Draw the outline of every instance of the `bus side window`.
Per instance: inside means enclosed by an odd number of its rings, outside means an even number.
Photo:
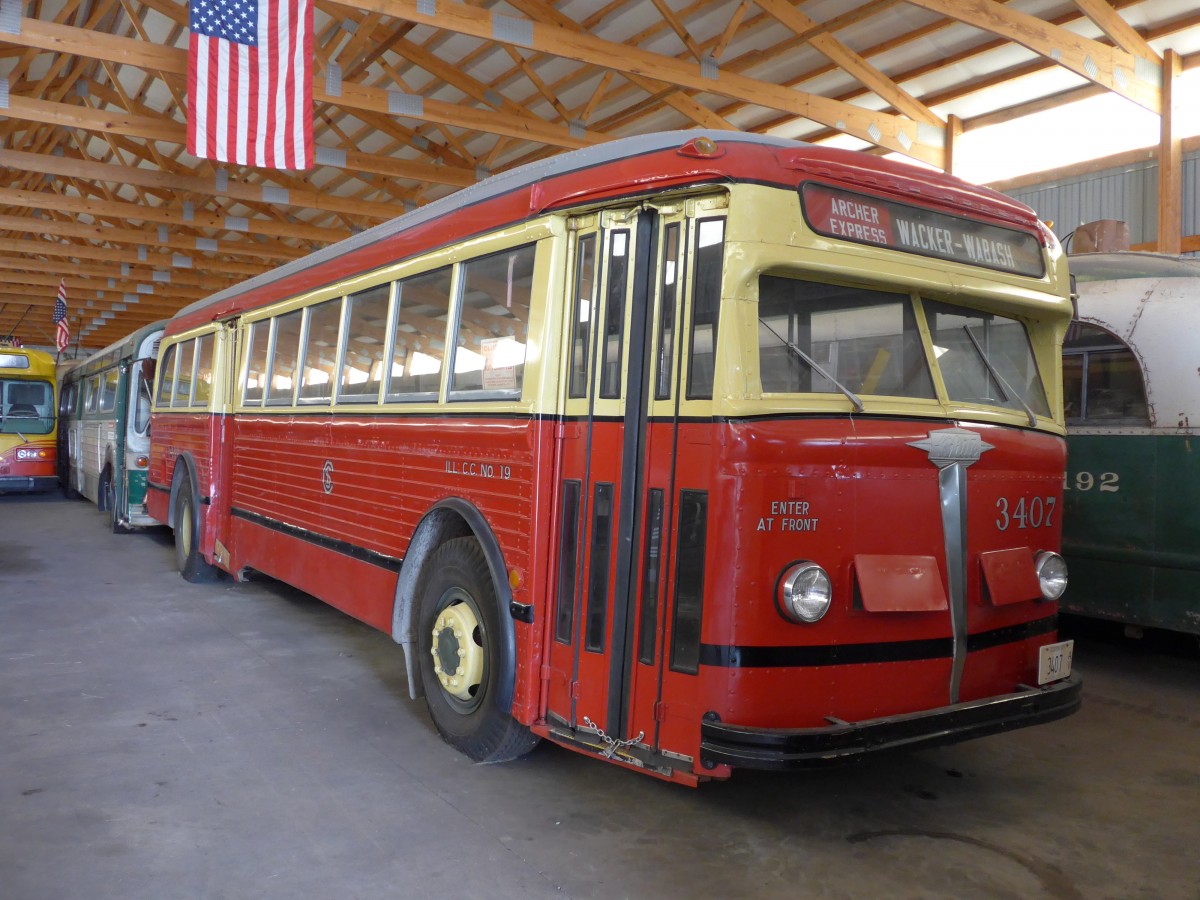
[[[243,386],[243,404],[259,406],[263,403],[271,320],[267,319],[250,324],[247,329],[247,358],[246,379]]]
[[[117,389],[119,378],[119,371],[115,367],[105,372],[102,377],[99,405],[99,411],[107,413],[114,411],[116,405]]]
[[[213,354],[215,342],[213,334],[197,336],[193,405],[198,406],[207,406],[211,398]]]
[[[177,345],[173,344],[167,348],[160,365],[160,377],[158,391],[155,404],[160,407],[169,406],[174,389],[174,377]],[[89,399],[88,405],[90,409],[91,404]]]
[[[86,392],[85,411],[90,413],[96,411],[99,394],[99,376],[91,376],[86,383]]]
[[[522,387],[535,250],[533,244],[470,261],[463,265],[457,328],[450,391],[456,393],[465,392],[519,394]]]
[[[195,340],[189,340],[178,345],[179,362],[175,385],[174,398],[171,405],[176,408],[191,406],[191,389],[194,378],[195,348]]]
[[[384,360],[387,321],[392,289],[391,282],[371,287],[350,296],[347,302],[349,307],[338,392],[338,401],[376,403],[385,369]]]
[[[300,372],[301,378],[300,397],[303,402],[328,404],[332,398],[338,341],[343,309],[342,298],[338,297],[308,308],[308,325]],[[277,345],[277,359],[279,350]]]
[[[1103,328],[1075,321],[1068,330],[1063,349],[1063,383],[1065,416],[1071,423],[1123,421],[1129,423],[1148,424],[1148,405],[1143,374],[1135,354],[1120,339]]]
[[[387,400],[392,401],[412,398],[416,395],[438,394],[445,353],[446,330],[448,321],[452,280],[452,267],[445,267],[397,283],[393,354],[388,375]]]
[[[697,220],[695,234],[695,267],[692,282],[692,313],[687,395],[688,399],[704,399],[712,397],[714,379],[715,352],[717,346],[723,264],[725,222],[723,218]]]
[[[269,367],[266,401],[268,405],[287,405],[292,403],[296,382],[299,347],[304,309],[298,309],[279,316],[275,320],[273,350]]]

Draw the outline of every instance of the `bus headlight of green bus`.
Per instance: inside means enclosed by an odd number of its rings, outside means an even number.
[[[792,564],[785,569],[777,584],[777,599],[779,608],[786,618],[799,623],[812,623],[821,619],[829,609],[832,597],[832,586],[829,576],[822,567],[810,561],[801,561]]]
[[[1068,579],[1067,566],[1062,556],[1052,551],[1040,551],[1035,558],[1035,568],[1043,598],[1048,601],[1057,601],[1066,590]]]

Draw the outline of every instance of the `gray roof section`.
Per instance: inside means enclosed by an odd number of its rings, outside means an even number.
[[[696,138],[708,137],[720,143],[745,143],[785,148],[807,146],[801,142],[770,136],[728,131],[684,130],[641,135],[612,141],[534,162],[494,176],[346,239],[195,302],[176,313],[176,317],[188,315],[206,307],[304,271],[327,261],[441,217],[457,208],[469,206],[522,188],[549,177],[558,176],[615,160],[636,156],[678,146]]]

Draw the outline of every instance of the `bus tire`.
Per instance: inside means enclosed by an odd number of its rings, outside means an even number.
[[[418,649],[419,663],[427,707],[436,728],[445,741],[475,761],[487,763],[516,759],[533,749],[539,739],[511,716],[511,710],[502,706],[499,697],[504,679],[512,680],[516,661],[508,658],[500,639],[501,615],[494,585],[482,550],[474,536],[448,540],[431,555],[420,591]]]
[[[106,469],[101,481],[100,489],[101,509],[108,512],[111,530],[115,534],[124,534],[130,530],[120,523],[118,516],[116,492],[114,481],[111,470]]]
[[[214,581],[219,577],[219,570],[205,561],[199,550],[199,511],[194,499],[190,476],[185,473],[179,488],[175,503],[174,531],[176,562],[181,575],[187,582],[198,583]]]
[[[70,484],[69,475],[60,476],[61,491],[65,499],[70,500],[75,500],[80,499],[82,495]]]

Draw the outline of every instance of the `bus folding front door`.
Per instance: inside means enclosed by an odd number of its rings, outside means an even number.
[[[659,752],[673,749],[660,744],[666,635],[671,620],[669,602],[673,523],[678,521],[681,491],[676,481],[680,327],[683,315],[690,204],[613,210],[572,220],[564,348],[564,392],[554,538],[556,561],[549,648],[550,672],[547,717],[550,728],[601,751],[633,743]]]

